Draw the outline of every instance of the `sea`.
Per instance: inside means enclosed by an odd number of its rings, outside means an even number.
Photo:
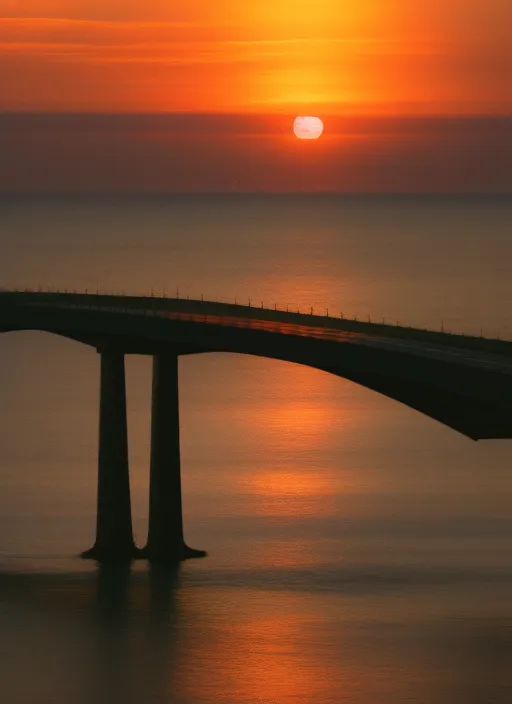
[[[97,469],[99,358],[94,348],[38,331],[0,334],[0,701],[5,704],[505,704],[512,702],[512,440],[475,442],[401,404],[348,381],[307,367],[250,356],[218,353],[181,357],[179,364],[182,471],[185,534],[188,544],[209,554],[169,570],[138,561],[129,566],[99,566],[77,556],[94,542]],[[370,196],[358,195],[176,194],[155,196],[0,196],[0,288],[136,294],[214,300],[353,318],[512,340],[512,198],[508,196]],[[126,358],[132,506],[136,543],[142,547],[147,536],[151,361],[145,356]]]

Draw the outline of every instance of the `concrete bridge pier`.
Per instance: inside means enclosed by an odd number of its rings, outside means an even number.
[[[128,449],[126,395],[124,354],[109,350],[100,350],[101,358],[99,441],[97,515],[96,541],[91,549],[82,553],[82,557],[105,562],[128,560],[139,555],[133,540],[130,495]]]
[[[147,544],[142,552],[143,556],[154,562],[178,562],[185,559],[205,556],[206,552],[189,548],[185,543],[183,533],[182,502],[180,465],[180,442],[178,380],[178,354],[173,352],[153,356],[153,363],[150,481],[149,531]]]

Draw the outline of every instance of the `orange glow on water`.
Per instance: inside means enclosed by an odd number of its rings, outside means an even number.
[[[291,470],[269,470],[250,479],[250,485],[255,494],[260,494],[266,496],[290,497],[291,499],[315,496],[315,497],[329,495],[329,485],[325,478],[314,473],[308,474],[294,472]]]
[[[212,643],[206,641],[196,654],[197,666],[201,672],[207,663],[209,698],[213,696],[212,702],[230,701],[245,702],[294,702],[298,704],[326,701],[332,689],[334,678],[346,694],[355,694],[358,685],[351,676],[351,666],[341,666],[328,658],[319,658],[308,646],[308,631],[317,621],[306,609],[302,597],[284,592],[281,599],[271,598],[271,606],[267,607],[262,603],[261,595],[257,592],[257,602],[251,604],[251,596],[245,592],[242,597],[250,608],[245,619],[232,622],[229,628],[229,637]],[[182,684],[184,691],[197,692],[198,682],[190,679]]]
[[[332,410],[318,403],[304,401],[300,402],[290,401],[278,404],[272,409],[273,413],[268,422],[268,428],[276,430],[281,433],[296,435],[295,442],[309,444],[324,430],[328,428]]]
[[[312,701],[323,691],[322,676],[324,669],[320,663],[308,658],[301,639],[302,624],[289,617],[280,617],[275,613],[266,618],[255,619],[239,629],[241,632],[236,635],[244,643],[251,642],[258,646],[245,651],[244,656],[237,662],[231,663],[231,683],[233,693],[252,692],[255,701],[269,702],[282,700],[283,695],[291,701],[304,702]]]
[[[265,403],[249,409],[242,415],[246,419],[248,436],[256,435],[260,443],[267,447],[280,447],[275,465],[248,474],[240,473],[237,480],[240,491],[247,496],[250,510],[258,515],[275,516],[326,515],[332,511],[332,493],[340,490],[338,477],[335,490],[333,486],[334,481],[328,472],[304,470],[304,466],[298,469],[293,457],[304,457],[305,452],[315,458],[315,465],[325,445],[329,443],[328,434],[343,432],[350,421],[347,410],[341,409],[337,403],[325,403],[325,391],[330,388],[331,380],[325,373],[300,365],[278,363],[271,389]],[[265,375],[266,364],[261,366],[262,378],[254,381],[259,386],[269,382]]]
[[[325,515],[330,514],[332,507],[331,496],[334,491],[327,476],[318,472],[306,473],[302,470],[284,469],[276,469],[259,472],[254,475],[241,479],[242,489],[248,494],[250,501],[250,508],[259,515],[275,516]]]
[[[270,565],[281,568],[290,567],[303,567],[317,564],[319,559],[319,554],[318,542],[310,540],[299,539],[301,540],[279,539],[275,537],[270,540],[258,543],[251,552],[252,559],[256,560],[261,564]]]

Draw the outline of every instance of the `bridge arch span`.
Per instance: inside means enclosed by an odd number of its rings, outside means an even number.
[[[200,318],[187,320],[122,311],[118,309],[54,308],[28,306],[14,310],[14,320],[0,320],[0,331],[29,330],[48,332],[92,346],[99,350],[115,350],[123,354],[161,355],[165,353],[183,355],[217,352],[236,353],[301,364],[344,378],[393,399],[442,423],[474,440],[490,438],[512,437],[512,377],[484,368],[454,363],[397,349],[368,345],[364,339],[351,338],[332,340],[254,328],[202,322]]]

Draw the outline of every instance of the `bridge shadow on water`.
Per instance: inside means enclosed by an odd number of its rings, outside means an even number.
[[[3,625],[0,641],[11,653],[0,665],[0,701],[47,704],[57,701],[72,701],[76,704],[139,704],[146,701],[168,703],[176,701],[175,675],[179,667],[177,660],[183,656],[183,625],[178,596],[181,588],[180,566],[153,566],[146,572],[134,572],[128,563],[98,565],[97,571],[77,574],[56,574],[0,573],[0,621]]]

